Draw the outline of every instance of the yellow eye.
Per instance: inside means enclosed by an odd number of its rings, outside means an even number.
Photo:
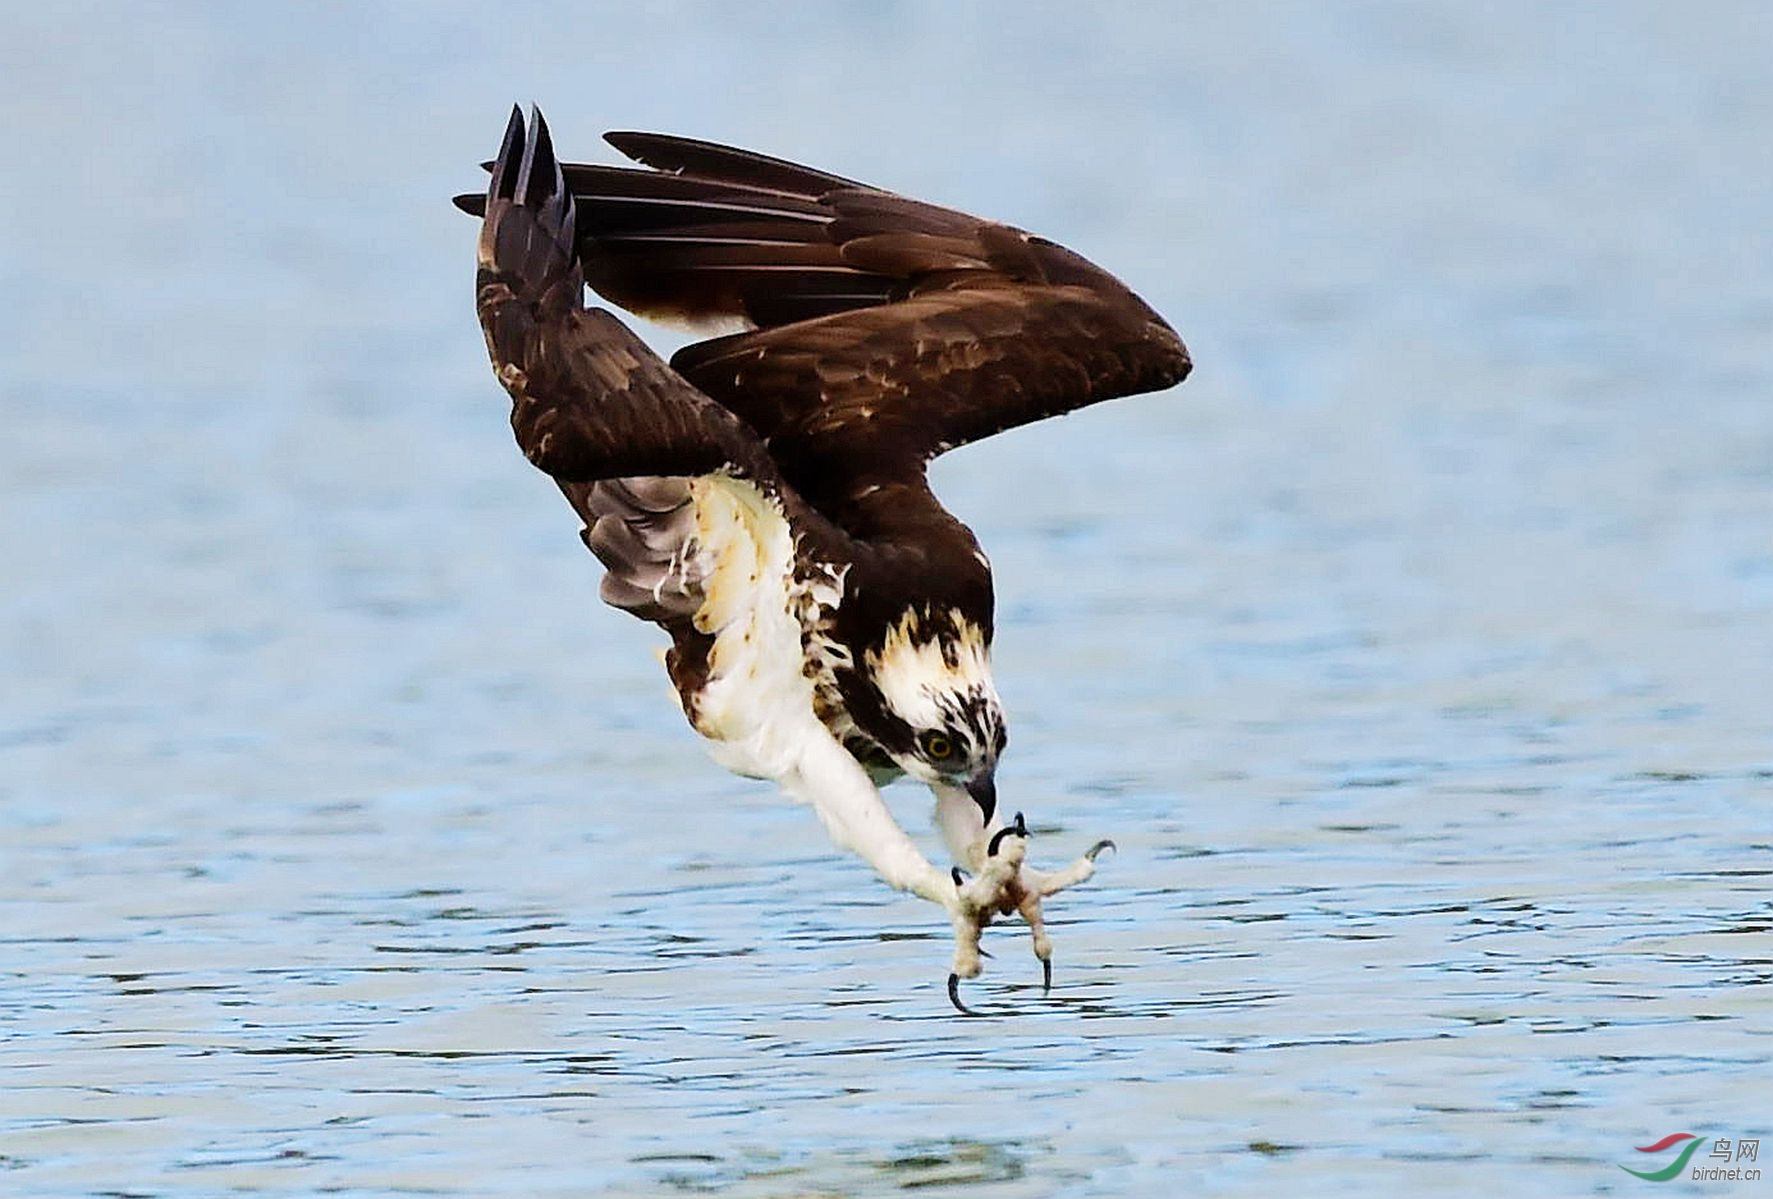
[[[922,747],[926,756],[933,761],[942,761],[954,756],[954,743],[946,736],[937,732],[928,732],[922,736]]]

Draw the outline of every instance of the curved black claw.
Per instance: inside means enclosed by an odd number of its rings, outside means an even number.
[[[951,972],[948,978],[947,987],[948,995],[952,1004],[959,1013],[969,1016],[979,1016],[983,1014],[964,1005],[959,996],[959,976]]]
[[[1052,963],[1050,958],[1042,960],[1043,976],[1043,995],[1050,993],[1052,978]]]
[[[994,834],[988,846],[988,856],[996,856],[1003,839],[1011,834],[1026,838],[1030,835],[1026,826],[1023,813],[1018,811],[1015,816],[1015,821],[1013,825],[999,830]]]
[[[951,867],[951,877],[957,889],[961,889],[964,885],[964,878],[961,869],[957,866]]]
[[[1118,848],[1114,841],[1107,839],[1103,839],[1094,844],[1083,856],[1094,862],[1100,853],[1105,850],[1112,851],[1118,853]]]

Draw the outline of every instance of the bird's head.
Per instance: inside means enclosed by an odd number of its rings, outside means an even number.
[[[988,633],[958,610],[913,610],[904,613],[878,646],[862,654],[863,675],[879,699],[881,729],[871,730],[901,770],[929,785],[965,788],[989,821],[996,807],[994,772],[1007,740],[1002,708],[990,671]]]

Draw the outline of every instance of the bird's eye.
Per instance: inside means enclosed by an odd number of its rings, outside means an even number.
[[[954,744],[950,738],[939,732],[928,732],[922,735],[921,742],[924,753],[931,761],[942,761],[952,757],[955,751]]]

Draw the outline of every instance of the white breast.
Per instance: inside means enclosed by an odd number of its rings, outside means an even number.
[[[704,598],[693,619],[696,630],[714,636],[706,684],[695,699],[695,728],[711,741],[710,753],[729,770],[754,777],[781,779],[801,759],[807,737],[826,735],[813,713],[813,686],[805,671],[801,616],[808,599],[807,585],[796,580],[794,539],[790,525],[776,503],[750,483],[723,476],[709,476],[692,482],[697,530],[694,550]]]

